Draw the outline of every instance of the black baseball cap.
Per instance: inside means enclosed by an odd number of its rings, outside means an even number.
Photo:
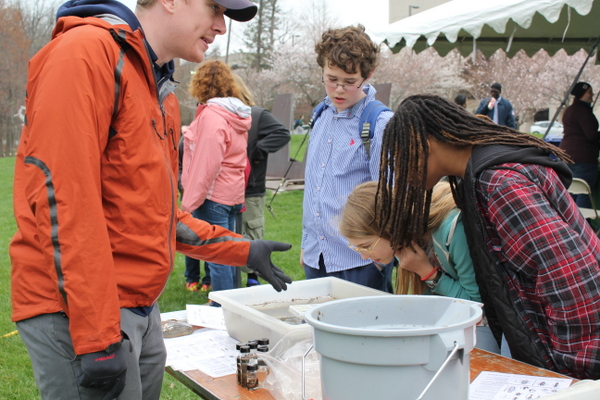
[[[223,7],[227,9],[224,14],[230,18],[237,21],[244,22],[251,20],[256,14],[258,9],[256,5],[249,0],[213,0],[218,4]]]

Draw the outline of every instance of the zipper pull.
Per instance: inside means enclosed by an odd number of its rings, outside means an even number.
[[[160,134],[157,129],[157,124],[155,119],[152,119],[152,124],[154,128],[155,132],[159,138],[160,140],[164,140],[164,139]]]

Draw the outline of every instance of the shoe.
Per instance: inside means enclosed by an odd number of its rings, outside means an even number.
[[[201,288],[200,289],[201,292],[208,292],[212,291],[212,285],[210,284],[202,284]]]
[[[197,282],[186,282],[186,289],[189,291],[194,292],[198,291],[199,287],[199,283]]]
[[[250,278],[248,278],[247,281],[246,287],[250,287],[260,285],[260,282],[258,280]]]

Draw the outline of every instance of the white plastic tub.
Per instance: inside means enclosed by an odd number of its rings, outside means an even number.
[[[299,323],[303,320],[288,309],[293,305],[320,304],[333,300],[367,296],[387,295],[387,293],[336,278],[328,277],[294,282],[288,286],[287,291],[277,292],[268,284],[244,288],[213,292],[209,292],[209,298],[221,304],[223,311],[227,330],[230,336],[242,342],[262,338],[269,338],[271,347],[289,332],[296,331],[311,332],[311,327],[306,323]]]

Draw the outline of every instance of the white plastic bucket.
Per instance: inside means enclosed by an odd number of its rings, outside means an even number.
[[[324,400],[360,400],[371,399],[384,400],[415,399],[432,400],[466,400],[468,396],[470,360],[469,354],[475,344],[475,326],[482,318],[481,303],[439,296],[387,295],[389,296],[362,297],[333,301],[314,307],[305,316],[306,321],[314,328],[314,347],[321,356],[321,382]]]

